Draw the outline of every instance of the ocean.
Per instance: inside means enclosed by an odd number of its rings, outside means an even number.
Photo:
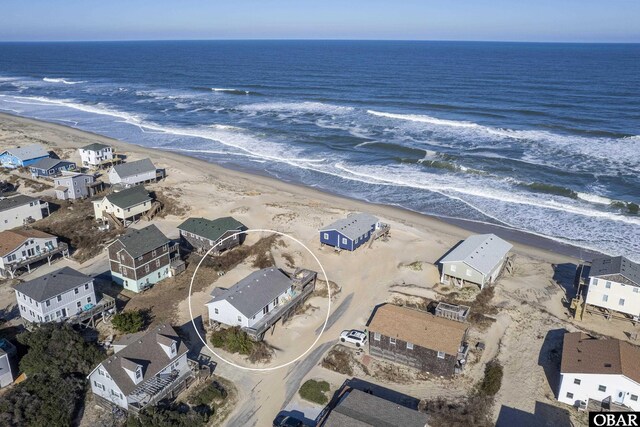
[[[449,220],[460,219],[524,231],[576,246],[640,261],[640,177],[640,44],[553,44],[519,43],[330,41],[166,41],[156,42],[42,43],[0,43],[0,111],[62,124],[142,145],[198,157],[231,168],[262,174],[362,200],[401,207]]]

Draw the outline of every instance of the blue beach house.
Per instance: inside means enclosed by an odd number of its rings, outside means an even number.
[[[344,218],[336,221],[319,230],[320,234],[320,241],[322,245],[327,245],[335,247],[337,249],[343,249],[353,251],[371,239],[372,234],[382,226],[378,219],[374,216],[366,213],[353,213]]]
[[[0,166],[7,168],[16,168],[29,166],[43,159],[50,157],[50,153],[41,145],[37,144],[31,144],[20,147],[12,148],[5,150],[0,153]]]
[[[54,177],[60,175],[64,171],[74,171],[76,168],[76,163],[59,159],[49,158],[44,158],[32,164],[29,169],[33,177]]]

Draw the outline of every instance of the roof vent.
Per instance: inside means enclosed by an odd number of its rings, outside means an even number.
[[[605,363],[604,366],[608,368],[612,367],[613,366],[609,363]]]

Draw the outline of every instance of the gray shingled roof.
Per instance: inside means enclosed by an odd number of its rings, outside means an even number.
[[[251,317],[257,313],[277,297],[291,287],[292,283],[290,278],[277,268],[266,268],[254,272],[249,275],[231,287],[225,290],[215,288],[211,295],[214,297],[209,303],[224,300],[228,301],[232,305],[246,317]]]
[[[75,164],[74,162],[59,159],[49,158],[44,158],[29,166],[31,168],[35,168],[44,170],[48,170],[54,168],[62,163],[66,165]]]
[[[80,148],[84,150],[95,151],[99,151],[105,148],[109,148],[109,146],[104,144],[98,143],[93,143],[82,147]]]
[[[591,266],[590,273],[590,277],[605,277],[620,283],[631,285],[640,286],[640,265],[622,256],[616,257],[606,257],[594,259]]]
[[[125,365],[130,364],[129,361],[142,366],[143,376],[143,382],[154,376],[160,371],[176,360],[189,350],[178,336],[174,328],[167,324],[162,324],[157,326],[150,328],[147,333],[101,363],[104,368],[125,395],[129,395],[142,382],[137,385],[133,382],[123,367],[123,360],[126,360]],[[157,340],[158,334],[177,342],[177,353],[175,357],[170,358],[160,345]]]
[[[375,224],[379,221],[377,217],[366,213],[355,213],[347,216],[346,218],[340,219],[326,226],[319,230],[321,232],[326,231],[335,230],[352,240],[353,240],[367,233],[372,227]]]
[[[39,302],[43,302],[53,297],[90,282],[92,278],[69,267],[65,267],[58,270],[40,277],[15,285],[14,288],[18,291]]]
[[[224,233],[228,231],[238,231],[247,228],[240,222],[231,217],[224,217],[213,220],[202,218],[189,218],[177,227],[178,229],[186,231],[208,239],[214,241],[216,241],[221,238]]]
[[[155,173],[156,168],[149,158],[136,161],[125,163],[120,164],[113,167],[118,176],[122,178],[152,171]]]
[[[426,414],[413,410],[376,396],[364,392],[356,389],[353,389],[344,397],[330,413],[324,425],[326,427],[341,427],[345,426],[362,427],[366,426],[385,427],[394,427],[398,426],[409,427],[426,427],[428,416]]]
[[[141,256],[170,242],[170,239],[165,236],[154,224],[152,224],[142,229],[136,230],[131,230],[126,234],[116,239],[121,242],[128,254],[134,258]]]
[[[146,201],[151,200],[149,193],[143,186],[134,186],[105,196],[111,203],[123,209],[144,203]]]
[[[455,262],[463,262],[483,274],[488,275],[503,259],[512,248],[511,244],[493,234],[483,234],[481,235],[473,235],[469,237],[441,260],[440,263]]]
[[[10,148],[5,150],[2,152],[7,152],[18,158],[23,161],[36,158],[45,156],[49,156],[49,151],[39,144],[29,144],[31,145],[20,146],[22,147]]]
[[[0,199],[0,212],[3,211],[12,209],[38,200],[38,199],[29,196],[23,195],[16,195],[16,196]]]

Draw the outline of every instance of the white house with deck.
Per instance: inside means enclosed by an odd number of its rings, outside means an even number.
[[[113,148],[107,145],[99,143],[92,143],[78,149],[81,158],[82,166],[87,167],[93,167],[101,165],[103,162],[112,160],[114,157],[114,153]]]
[[[68,246],[64,243],[59,243],[57,237],[36,229],[17,229],[13,230],[7,230],[0,232],[0,277],[13,277],[15,273],[18,269],[25,268],[30,271],[30,265],[38,261],[47,260],[49,263],[54,255],[61,254],[64,256],[68,256]]]
[[[136,161],[115,165],[109,170],[108,174],[109,180],[112,185],[119,184],[124,187],[129,187],[145,183],[155,182],[156,181],[164,176],[164,171],[157,169],[149,158]]]
[[[30,323],[39,323],[57,321],[63,321],[70,317],[77,315],[92,308],[97,303],[93,278],[68,267],[65,267],[56,271],[28,281],[20,283],[14,286],[16,299],[22,319]]]
[[[45,215],[49,213],[49,206],[47,202],[42,202],[34,197],[23,195],[17,195],[12,197],[0,198],[0,231],[20,227],[35,221],[42,219]]]
[[[589,282],[587,290],[586,303],[589,306],[597,307],[606,312],[615,311],[639,320],[640,316],[640,265],[622,256],[616,257],[604,257],[593,260],[589,273]]]
[[[485,285],[494,283],[504,267],[511,265],[508,256],[509,252],[512,248],[511,244],[493,234],[471,235],[442,258],[439,263],[441,268],[441,282],[445,284],[452,284],[460,287],[468,283],[478,284],[482,290]]]
[[[585,409],[594,411],[607,406],[612,410],[626,409],[619,405],[640,412],[640,348],[627,342],[612,338],[604,339],[597,339],[581,332],[565,333],[564,339],[560,372],[561,376],[557,399],[564,403]]]
[[[168,324],[162,324],[151,328],[145,333],[140,333],[125,337],[120,344],[114,347],[115,353],[94,368],[88,376],[92,391],[98,402],[119,407],[128,411],[137,412],[147,407],[155,405],[162,399],[174,397],[192,381],[193,374],[187,358],[188,349],[186,345],[179,337],[175,329]]]

